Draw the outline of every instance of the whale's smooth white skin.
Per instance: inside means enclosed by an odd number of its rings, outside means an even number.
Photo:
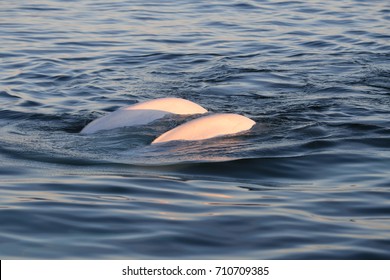
[[[220,136],[234,134],[251,129],[256,123],[252,120],[239,114],[214,114],[207,116],[198,118],[183,124],[171,130],[166,132],[154,140],[152,144],[178,140],[187,141],[191,141],[207,139]]]
[[[122,109],[127,110],[155,110],[164,111],[175,114],[183,115],[198,114],[202,114],[207,112],[207,110],[201,106],[191,101],[185,99],[179,98],[167,97],[169,98],[161,98],[139,103],[133,105]]]
[[[107,115],[93,121],[83,128],[80,133],[85,134],[91,134],[103,130],[107,130],[116,128],[148,124],[169,114],[189,115],[196,114],[202,114],[207,112],[207,110],[201,106],[193,102],[179,98],[161,98],[135,104],[127,107],[122,108]]]

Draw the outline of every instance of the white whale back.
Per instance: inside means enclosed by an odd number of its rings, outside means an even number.
[[[120,109],[93,121],[83,128],[80,133],[85,134],[91,134],[103,130],[107,130],[116,128],[148,124],[170,113],[183,115],[200,114],[207,112],[208,111],[196,103],[180,98],[162,98],[139,103],[126,107]]]
[[[175,128],[163,134],[154,140],[152,144],[160,143],[177,140],[183,140],[188,141],[208,139],[214,137],[238,133],[249,130],[255,125],[254,121],[246,117],[236,114],[214,114],[190,121]]]
[[[184,99],[178,98],[160,98],[144,102],[138,103],[128,107],[122,109],[127,110],[155,110],[164,111],[170,113],[183,115],[198,114],[202,114],[207,112],[207,110],[201,106],[193,102]]]

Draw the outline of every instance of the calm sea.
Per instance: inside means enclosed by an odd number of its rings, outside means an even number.
[[[43,1],[1,0],[0,5],[0,259],[353,259],[390,259],[390,5],[388,1],[333,0],[329,1],[145,1],[137,0]],[[227,112],[243,114],[258,123],[249,133],[195,142],[180,142],[150,146],[151,140],[188,119],[183,117],[169,117],[147,126],[117,129],[85,136],[77,133],[90,121],[126,105],[167,96],[184,98],[198,103],[212,112]]]

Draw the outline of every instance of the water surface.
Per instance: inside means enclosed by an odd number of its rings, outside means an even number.
[[[5,259],[102,259],[390,259],[390,46],[389,42],[390,6],[386,1],[150,1],[1,1],[0,15],[0,258]],[[77,133],[90,121],[124,106],[160,97],[180,97],[196,102],[211,111],[237,113],[251,118],[258,123],[251,131],[238,135],[195,142],[184,142],[150,145],[156,136],[192,118],[170,116],[147,126],[117,129],[86,136]]]

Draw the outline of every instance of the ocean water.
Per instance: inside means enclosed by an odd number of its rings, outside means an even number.
[[[2,0],[0,4],[0,258],[5,259],[390,259],[390,5],[388,1],[337,0],[325,1],[188,1],[93,0],[88,1]],[[89,135],[77,133],[90,121],[124,106],[160,97],[180,97],[196,102],[212,112],[228,112],[242,114],[258,122],[250,132],[202,141],[149,145],[155,137],[190,118],[170,116],[146,126],[116,129]]]

